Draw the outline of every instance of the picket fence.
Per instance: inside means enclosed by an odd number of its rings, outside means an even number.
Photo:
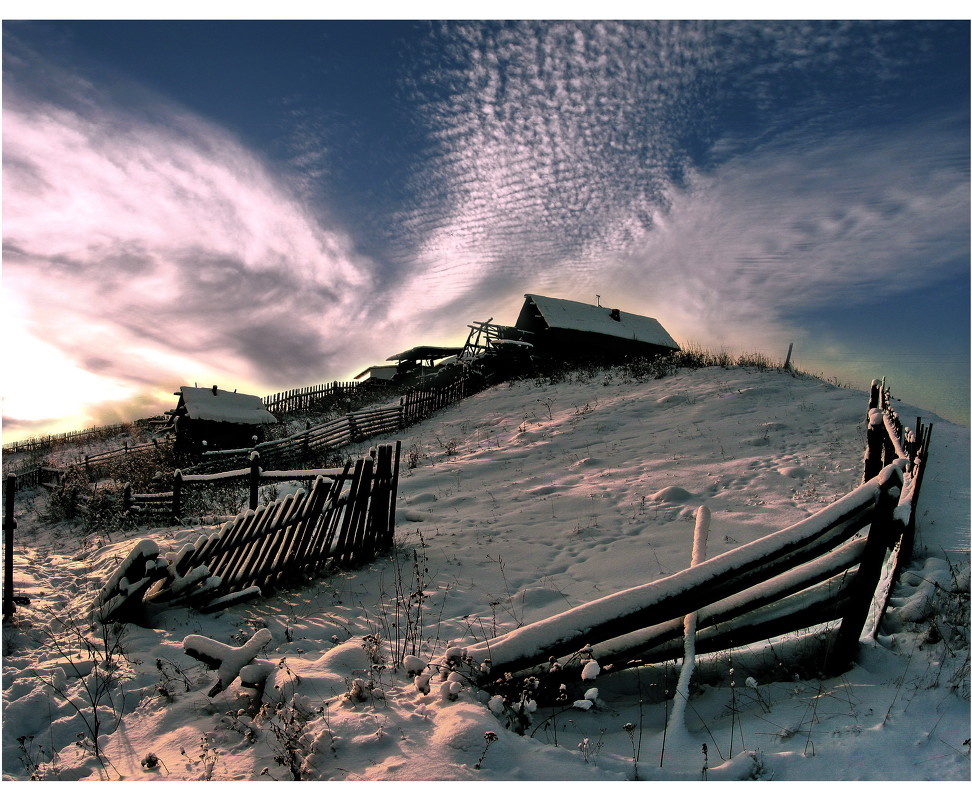
[[[61,445],[78,442],[84,442],[128,433],[131,429],[130,424],[125,423],[98,427],[56,434],[33,437],[11,443],[2,447],[3,456],[39,450],[46,450]]]
[[[309,491],[302,489],[270,504],[251,507],[223,525],[216,534],[202,536],[172,556],[160,559],[158,546],[151,540],[142,540],[123,561],[94,600],[93,611],[102,621],[136,619],[144,613],[146,604],[189,605],[208,613],[291,586],[299,585],[332,568],[352,568],[368,562],[393,545],[401,443],[394,445],[380,445],[366,458],[348,462],[338,474],[316,476]],[[292,472],[274,477],[293,478]]]
[[[855,657],[861,635],[877,629],[895,581],[912,554],[918,498],[927,461],[932,425],[906,429],[892,407],[886,385],[874,382],[868,413],[868,443],[864,458],[864,480],[861,486],[826,508],[799,523],[670,576],[578,606],[551,619],[540,621],[466,649],[471,664],[489,663],[492,667],[478,678],[483,687],[502,681],[504,674],[540,675],[549,670],[551,654],[568,670],[578,668],[582,653],[619,670],[632,663],[658,663],[681,656],[684,649],[684,617],[697,612],[696,653],[704,654],[760,642],[768,638],[839,620],[840,624],[829,640],[823,669],[832,674],[843,672]]]
[[[335,382],[292,389],[269,395],[262,399],[267,410],[273,414],[284,413],[290,413],[313,410],[321,405],[323,401],[362,393],[362,385],[355,382]]]

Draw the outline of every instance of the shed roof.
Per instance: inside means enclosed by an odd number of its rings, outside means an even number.
[[[434,346],[421,345],[412,348],[401,353],[387,357],[385,361],[401,361],[412,360],[435,359],[458,355],[464,349],[460,347]]]
[[[354,376],[352,380],[357,381],[361,380],[366,377],[377,378],[391,378],[395,376],[398,369],[396,365],[374,365],[366,368]]]
[[[618,310],[580,302],[527,294],[521,318],[532,302],[550,328],[588,332],[651,344],[678,350],[679,346],[656,319],[621,311],[616,318],[611,315]]]
[[[266,409],[261,397],[212,388],[180,387],[180,393],[190,419],[207,421],[256,425],[276,422],[276,418]]]

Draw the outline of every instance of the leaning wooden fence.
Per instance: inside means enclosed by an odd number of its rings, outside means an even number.
[[[875,382],[868,413],[869,433],[862,485],[826,508],[799,523],[670,576],[596,600],[466,649],[472,664],[491,662],[491,670],[479,679],[484,686],[507,673],[542,673],[551,655],[570,664],[572,656],[588,652],[601,664],[656,663],[681,656],[684,646],[684,617],[696,612],[696,652],[702,654],[750,644],[798,630],[840,620],[840,624],[829,645],[824,668],[831,673],[843,672],[854,658],[861,635],[875,633],[896,577],[911,555],[918,496],[928,455],[931,427],[907,430],[891,407],[887,388]]]
[[[366,458],[347,462],[342,472],[333,477],[317,476],[308,492],[303,489],[283,499],[242,512],[211,535],[202,536],[170,557],[159,559],[159,548],[150,540],[142,540],[116,570],[95,600],[93,610],[103,621],[137,617],[146,604],[185,604],[209,612],[304,582],[333,567],[354,567],[370,561],[393,544],[401,444],[379,446]]]

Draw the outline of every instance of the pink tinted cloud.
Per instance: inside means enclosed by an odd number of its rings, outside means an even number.
[[[342,233],[322,226],[291,190],[227,133],[182,110],[151,97],[138,110],[123,109],[92,89],[74,105],[45,101],[7,85],[4,91],[4,191],[3,196],[4,292],[23,308],[30,334],[62,351],[83,370],[131,385],[133,392],[196,379],[208,383],[216,375],[250,387],[283,387],[345,369],[360,359],[353,332],[362,315],[360,296],[370,290],[372,268]],[[11,378],[6,394],[17,393],[16,377]]]

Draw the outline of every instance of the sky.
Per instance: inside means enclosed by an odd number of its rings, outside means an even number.
[[[881,376],[906,401],[965,425],[969,423],[970,241],[970,28],[968,20],[949,21],[385,21],[7,20],[3,24],[3,336],[3,413],[3,441],[137,418],[171,409],[179,385],[215,385],[260,394],[350,377],[414,344],[462,344],[474,320],[514,324],[524,293],[557,296],[656,317],[679,343],[783,357],[792,341],[795,366],[862,389]]]

